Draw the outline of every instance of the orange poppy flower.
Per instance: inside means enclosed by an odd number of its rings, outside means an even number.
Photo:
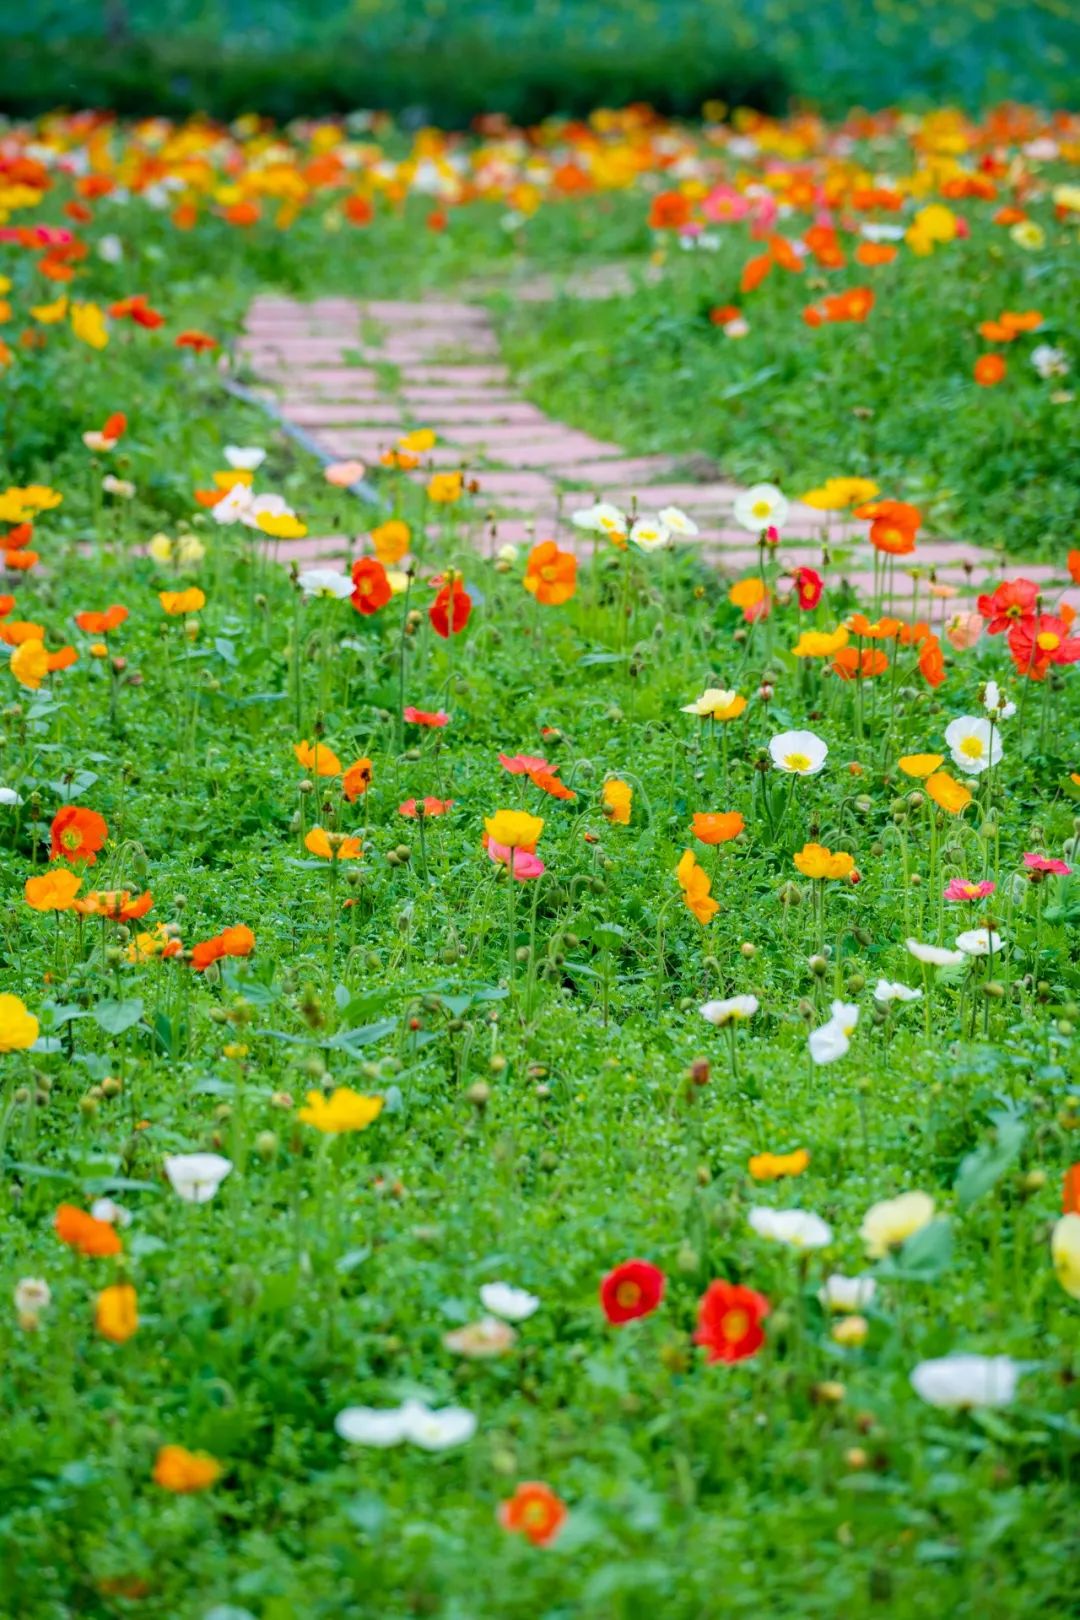
[[[670,229],[680,230],[691,222],[692,210],[690,200],[682,192],[669,190],[657,193],[652,200],[648,220],[649,228],[653,230]]]
[[[248,956],[255,947],[255,939],[251,930],[245,925],[238,925],[226,929],[212,939],[197,944],[192,951],[192,966],[195,971],[202,971],[213,962],[225,956]]]
[[[88,1257],[106,1257],[122,1253],[122,1243],[112,1223],[99,1220],[70,1204],[61,1204],[58,1208],[54,1220],[54,1230],[62,1242]]]
[[[735,812],[715,813],[702,812],[693,814],[692,823],[692,834],[700,841],[708,845],[718,845],[734,839],[744,830],[745,822],[741,813]]]
[[[869,621],[863,613],[855,613],[845,621],[846,627],[853,635],[870,639],[892,639],[898,636],[903,628],[902,620],[884,616],[873,622]]]
[[[24,896],[27,903],[32,909],[42,912],[71,909],[82,880],[68,869],[55,869],[27,879],[24,885]]]
[[[98,852],[103,846],[108,836],[107,822],[97,812],[75,805],[65,805],[55,816],[51,825],[51,843],[50,858],[85,862],[89,865],[95,864]]]
[[[866,241],[860,244],[856,250],[854,257],[859,264],[865,267],[876,267],[891,264],[898,257],[898,250],[896,246],[891,244]]]
[[[832,669],[842,680],[867,679],[875,677],[885,672],[888,667],[888,657],[881,649],[865,648],[860,651],[853,647],[847,646],[838,652],[832,664]]]
[[[19,646],[31,640],[40,641],[44,640],[45,631],[44,626],[28,621],[15,620],[0,625],[0,639],[12,646]]]
[[[926,791],[933,802],[948,813],[954,815],[962,813],[972,801],[972,793],[967,787],[957,781],[945,771],[938,771],[931,774],[926,780]]]
[[[766,278],[772,270],[774,261],[770,253],[766,253],[750,259],[744,266],[740,279],[740,292],[747,293],[754,291]]]
[[[918,660],[919,670],[928,685],[935,688],[943,684],[946,678],[944,659],[939,640],[936,636],[928,636],[923,643]]]
[[[191,587],[178,591],[162,591],[158,593],[161,605],[165,613],[170,616],[186,615],[197,612],[205,606],[206,599],[204,591],[197,587]]]
[[[83,897],[74,901],[74,910],[81,915],[98,915],[114,921],[136,920],[146,915],[153,905],[152,893],[148,890],[133,900],[128,890],[106,890],[102,891],[91,891]]]
[[[567,1507],[546,1484],[539,1482],[524,1482],[519,1484],[512,1498],[500,1504],[498,1511],[499,1522],[508,1532],[521,1534],[535,1546],[543,1546],[552,1542],[567,1518]]]
[[[702,926],[708,925],[719,909],[719,903],[710,896],[711,883],[707,873],[698,863],[692,851],[688,850],[681,857],[676,870],[676,878],[683,892],[684,903]]]
[[[304,841],[306,849],[312,854],[323,859],[334,860],[359,859],[363,853],[363,848],[359,839],[339,834],[329,835],[324,828],[315,826],[307,834]]]
[[[95,1325],[98,1332],[113,1343],[124,1343],[134,1335],[138,1327],[137,1297],[135,1288],[129,1284],[116,1284],[103,1290],[98,1294],[95,1304]]]
[[[305,739],[294,746],[294,753],[301,767],[318,777],[332,777],[342,774],[342,766],[338,757],[328,746],[317,740],[313,745]]]
[[[152,1475],[154,1482],[164,1489],[177,1494],[189,1494],[206,1489],[213,1485],[221,1474],[221,1465],[212,1457],[205,1453],[194,1453],[179,1445],[168,1445],[160,1448],[157,1454]]]
[[[126,621],[130,612],[125,606],[113,605],[104,611],[84,611],[75,615],[75,621],[79,628],[90,634],[99,635],[106,634]]]
[[[978,386],[988,388],[1000,384],[1006,376],[1007,369],[1006,364],[1000,355],[994,354],[981,356],[977,361],[973,369],[973,377]]]
[[[577,559],[573,553],[560,550],[555,541],[547,540],[534,547],[528,558],[523,582],[526,589],[543,605],[561,605],[571,599],[576,589]]]
[[[345,773],[343,779],[343,795],[350,804],[366,793],[371,784],[373,772],[372,761],[365,757],[353,763]]]
[[[5,552],[4,559],[4,567],[10,571],[28,571],[34,568],[40,559],[40,555],[35,551],[27,549],[16,549]]]
[[[908,555],[915,549],[916,536],[923,518],[919,509],[907,503],[887,499],[868,503],[855,509],[855,517],[871,522],[869,540],[876,549],[891,555]]]
[[[541,768],[528,769],[527,775],[534,785],[553,798],[564,801],[575,801],[578,795],[563,783],[552,770]]]

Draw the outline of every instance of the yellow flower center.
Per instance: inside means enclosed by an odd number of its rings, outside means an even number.
[[[975,736],[970,736],[963,739],[960,745],[960,752],[970,759],[980,759],[984,752],[984,745],[981,739]]]
[[[788,769],[795,772],[807,770],[811,767],[810,757],[803,753],[796,752],[785,755],[784,762]]]
[[[1060,645],[1060,638],[1056,633],[1050,632],[1042,632],[1036,639],[1036,643],[1039,649],[1044,652],[1052,652],[1057,650]]]
[[[752,508],[752,513],[754,517],[764,520],[770,515],[771,507],[770,503],[765,500],[760,500],[755,502]]]
[[[723,1336],[728,1340],[734,1342],[742,1339],[746,1334],[750,1324],[749,1314],[744,1310],[737,1308],[727,1311],[722,1317],[720,1325]]]

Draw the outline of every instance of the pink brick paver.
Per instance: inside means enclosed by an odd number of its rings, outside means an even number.
[[[270,400],[286,426],[295,426],[328,459],[358,458],[377,468],[380,454],[413,426],[431,427],[439,442],[412,477],[425,480],[428,468],[464,467],[479,487],[472,499],[476,516],[495,513],[496,543],[527,544],[551,536],[587,555],[594,541],[571,525],[571,513],[596,498],[642,513],[678,505],[699,525],[701,558],[729,576],[755,572],[760,561],[753,537],[732,522],[732,506],[741,488],[725,480],[681,478],[687,458],[674,455],[635,456],[549,417],[519,394],[503,362],[489,314],[482,306],[456,300],[318,300],[309,304],[264,294],[252,304],[238,352],[256,381],[256,396]],[[782,567],[814,566],[833,588],[843,582],[864,593],[889,579],[896,605],[939,618],[973,603],[974,595],[1014,568],[1044,586],[1048,599],[1080,608],[1080,592],[1050,566],[1009,564],[995,551],[961,541],[921,540],[914,554],[883,565],[865,539],[865,525],[792,502],[776,559]],[[357,542],[338,534],[277,544],[274,553],[282,563],[349,559]]]

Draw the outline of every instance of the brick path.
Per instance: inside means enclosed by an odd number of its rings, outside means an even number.
[[[516,392],[487,312],[476,304],[451,301],[400,302],[327,299],[308,304],[265,295],[254,302],[238,352],[256,380],[256,394],[327,461],[357,459],[377,468],[379,455],[411,428],[429,427],[438,434],[438,447],[423,458],[429,468],[464,468],[481,486],[474,505],[478,515],[495,512],[499,541],[517,543],[548,537],[584,550],[590,543],[570,525],[570,512],[596,498],[649,513],[668,503],[684,509],[700,527],[702,554],[722,572],[737,575],[755,569],[758,555],[751,535],[732,522],[737,485],[697,475],[703,457],[629,456],[619,447],[551,419]],[[896,609],[908,607],[917,585],[904,565],[918,564],[920,612],[928,611],[928,582],[940,588],[942,616],[966,605],[1011,568],[1042,584],[1050,600],[1069,580],[1051,565],[1008,564],[1000,553],[958,541],[924,540],[912,559],[898,559],[892,588]],[[846,579],[865,600],[874,588],[874,554],[865,540],[866,524],[847,523],[793,502],[779,551],[782,564],[816,566],[833,586]],[[346,536],[311,536],[278,545],[281,561],[341,560],[353,551]],[[1080,591],[1072,588],[1062,598],[1080,609]],[[822,564],[822,540],[827,541],[829,562]]]

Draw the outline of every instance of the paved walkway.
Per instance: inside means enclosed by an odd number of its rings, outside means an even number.
[[[448,301],[403,302],[327,299],[308,304],[265,295],[253,303],[238,351],[256,380],[256,393],[327,460],[358,460],[377,468],[380,454],[411,428],[433,428],[438,447],[424,457],[427,468],[464,468],[480,487],[474,499],[476,514],[496,513],[498,541],[516,543],[551,537],[586,550],[589,542],[570,525],[570,512],[596,498],[650,513],[669,503],[685,510],[700,526],[702,553],[722,572],[736,576],[756,569],[758,552],[751,536],[731,519],[737,485],[701,473],[704,457],[629,456],[620,447],[551,419],[517,392],[501,354],[489,314],[478,304]],[[1000,553],[962,542],[923,540],[912,559],[897,559],[892,590],[896,610],[908,608],[917,585],[906,565],[917,564],[920,613],[928,611],[928,587],[938,598],[942,617],[966,605],[1010,569],[1042,583],[1051,599],[1069,580],[1051,565],[1007,564]],[[794,502],[783,529],[782,564],[815,566],[836,586],[845,578],[864,600],[874,588],[874,554],[865,540],[866,524],[846,523]],[[352,554],[350,539],[331,535],[279,543],[281,561],[339,560]],[[1064,597],[1080,609],[1080,592],[1073,588]]]

